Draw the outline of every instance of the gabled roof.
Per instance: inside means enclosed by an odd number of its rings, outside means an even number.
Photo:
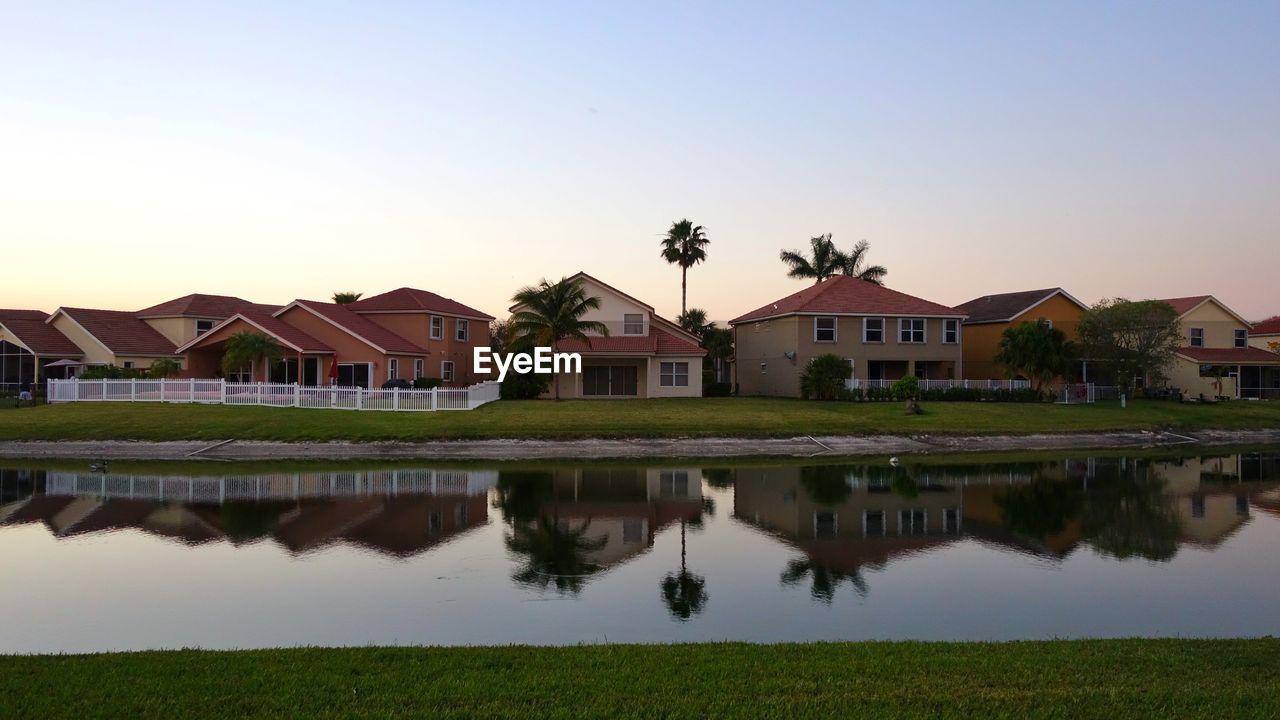
[[[1263,336],[1280,334],[1280,314],[1258,322],[1254,324],[1249,334],[1252,336]]]
[[[1193,361],[1201,363],[1250,364],[1272,364],[1280,366],[1280,355],[1263,349],[1254,347],[1236,348],[1219,348],[1183,347],[1177,350],[1177,354]]]
[[[172,356],[176,354],[175,345],[144,321],[131,312],[123,311],[63,307],[55,311],[45,322],[51,325],[59,315],[64,315],[94,338],[105,348],[116,355],[159,356]]]
[[[818,283],[729,321],[730,325],[798,314],[873,315],[965,318],[963,311],[893,290],[855,277],[835,276]]]
[[[0,309],[0,325],[16,342],[35,354],[46,356],[73,357],[81,357],[84,352],[56,328],[46,323],[48,315],[42,311],[28,310]]]
[[[705,355],[706,351],[696,344],[674,334],[654,323],[650,323],[648,335],[629,335],[589,336],[587,341],[575,338],[567,338],[557,343],[556,350],[562,352],[639,354],[697,356]]]
[[[1212,295],[1161,299],[1156,301],[1171,305],[1181,318],[1207,302],[1212,302],[1246,326],[1252,326],[1249,322],[1239,315],[1229,307]]]
[[[237,320],[247,323],[291,350],[301,353],[332,353],[334,349],[301,330],[267,313],[255,310],[248,310],[234,315],[220,322],[208,331],[195,338],[177,349],[177,353],[183,353],[209,339],[214,333]]]
[[[297,307],[313,314],[377,350],[385,354],[428,355],[427,350],[372,321],[353,312],[343,305],[298,299],[275,312],[274,316],[278,318],[290,309]]]
[[[977,324],[999,322],[1010,322],[1057,295],[1062,296],[1083,309],[1089,308],[1060,287],[995,294],[980,297],[955,307],[969,315],[964,324]]]
[[[413,288],[403,287],[348,304],[344,306],[355,313],[427,312],[486,321],[494,320],[493,316],[432,292]]]
[[[668,334],[689,342],[696,347],[698,346],[699,338],[681,327],[676,323],[657,314],[652,306],[614,287],[583,271],[580,271],[565,279],[569,281],[589,280],[622,298],[630,301],[640,306],[650,314],[651,325],[655,323],[663,327]],[[509,311],[514,313],[521,306],[520,302],[510,306]]]
[[[274,312],[279,306],[260,305],[237,297],[203,294],[191,294],[155,305],[137,312],[138,318],[183,317],[191,317],[211,319],[223,319],[247,309]]]

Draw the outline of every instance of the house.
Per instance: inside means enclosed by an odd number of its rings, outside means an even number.
[[[596,297],[600,302],[599,309],[590,310],[582,319],[602,323],[609,331],[608,335],[590,334],[586,341],[574,338],[563,339],[555,348],[557,352],[578,353],[582,356],[582,374],[556,375],[553,382],[558,384],[561,398],[621,398],[698,397],[702,396],[702,362],[706,352],[699,346],[697,337],[657,314],[653,307],[583,272],[568,278],[581,283],[589,297]],[[510,308],[513,313],[520,310],[518,303]],[[546,395],[554,396],[554,386]]]
[[[408,340],[428,353],[428,365],[414,377],[440,377],[446,384],[466,386],[488,379],[473,371],[473,348],[489,346],[489,324],[494,317],[456,301],[424,290],[409,288],[401,288],[360,300],[345,306],[353,312]]]
[[[135,315],[146,322],[177,346],[184,345],[196,337],[210,330],[213,326],[238,312],[249,310],[269,313],[278,310],[279,306],[263,305],[250,302],[237,297],[203,294],[193,294],[155,305],[139,311]]]
[[[1280,352],[1280,315],[1276,315],[1265,320],[1254,323],[1249,332],[1249,346],[1276,352]]]
[[[113,365],[125,368],[146,369],[158,358],[178,358],[177,345],[149,323],[130,311],[61,307],[56,310],[44,322],[72,341],[82,353],[80,360],[85,365]]]
[[[1210,295],[1162,299],[1178,313],[1184,344],[1177,351],[1174,362],[1168,370],[1168,384],[1189,396],[1280,399],[1280,355],[1250,345],[1250,324],[1223,303]]]
[[[50,363],[78,362],[84,355],[79,347],[57,329],[47,324],[48,314],[38,310],[0,309],[0,389],[13,391],[44,381],[50,373],[59,378],[65,378],[68,371],[65,365],[49,367]]]
[[[969,316],[963,323],[963,360],[966,376],[971,379],[996,379],[1010,377],[1006,368],[995,360],[1003,333],[1008,329],[1029,321],[1043,321],[1062,331],[1068,340],[1077,341],[1079,321],[1087,306],[1060,287],[988,295],[971,300],[955,307]]]
[[[741,395],[800,396],[800,377],[809,360],[821,354],[836,354],[849,360],[855,380],[892,381],[910,374],[929,379],[961,379],[963,367],[961,323],[967,315],[962,311],[852,277],[834,276],[729,321],[735,335],[736,381]]]

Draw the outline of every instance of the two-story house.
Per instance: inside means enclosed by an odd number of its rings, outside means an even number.
[[[1174,362],[1168,370],[1168,383],[1188,396],[1280,399],[1280,355],[1249,345],[1251,324],[1212,295],[1162,299],[1178,313],[1184,344],[1176,353]]]
[[[835,354],[849,360],[854,380],[891,381],[911,374],[924,379],[962,379],[962,328],[965,312],[852,277],[837,275],[729,321],[735,333],[736,381],[740,395],[800,396],[800,377],[809,361],[818,355]]]
[[[697,337],[657,314],[653,307],[583,272],[579,272],[567,279],[582,285],[588,297],[596,297],[601,307],[588,312],[582,319],[602,323],[608,330],[608,336],[591,334],[586,341],[569,337],[558,344],[555,351],[580,354],[582,358],[582,374],[558,374],[554,379],[562,398],[615,398],[700,397],[702,393],[702,363],[706,352],[699,346]],[[509,309],[515,314],[521,307],[518,303]],[[553,386],[545,396],[554,396],[556,390]]]
[[[983,296],[956,306],[968,316],[963,325],[963,357],[966,376],[970,379],[999,379],[1008,376],[1008,369],[995,360],[1004,332],[1025,322],[1043,322],[1063,332],[1068,340],[1077,342],[1080,319],[1088,307],[1061,288],[1044,289],[1003,293]]]
[[[473,355],[475,347],[488,347],[490,342],[489,323],[495,318],[489,314],[429,291],[404,287],[369,297],[345,306],[352,311],[427,350],[426,366],[414,369],[412,375],[402,373],[401,377],[439,377],[449,386],[467,386],[489,379],[474,372]]]

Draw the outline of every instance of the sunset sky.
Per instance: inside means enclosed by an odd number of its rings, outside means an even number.
[[[52,310],[60,305],[135,309],[195,291],[279,303],[352,289],[370,294],[405,285],[429,289],[500,316],[518,286],[584,270],[674,315],[679,311],[679,271],[658,257],[658,239],[671,222],[686,216],[708,228],[709,262],[690,271],[690,302],[722,321],[805,286],[786,277],[777,252],[829,231],[844,248],[866,238],[891,287],[950,305],[991,293],[1060,285],[1083,300],[1214,294],[1252,320],[1280,311],[1280,3],[585,3],[0,3],[0,241],[5,261],[0,306]]]

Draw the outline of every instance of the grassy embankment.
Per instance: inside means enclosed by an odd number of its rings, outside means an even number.
[[[823,403],[784,399],[740,398],[710,398],[619,401],[502,401],[471,411],[404,413],[250,407],[111,403],[77,403],[0,411],[0,440],[218,440],[225,439],[299,441],[349,440],[353,441],[506,438],[553,439],[643,437],[787,437],[801,435],[888,434],[905,433],[1008,434],[1126,430],[1258,429],[1280,427],[1280,403],[1239,401],[1214,405],[1184,405],[1168,402],[1136,401],[1123,410],[1117,402],[1069,406],[1015,403],[924,403],[925,415],[906,416],[900,403]]]
[[[1272,718],[1280,715],[1280,639],[1230,641],[1141,640],[993,643],[865,643],[761,646],[734,644],[544,648],[399,648],[309,649],[232,652],[190,651],[79,656],[0,656],[0,718],[440,717],[786,717],[955,717],[1078,718],[1227,717]]]

